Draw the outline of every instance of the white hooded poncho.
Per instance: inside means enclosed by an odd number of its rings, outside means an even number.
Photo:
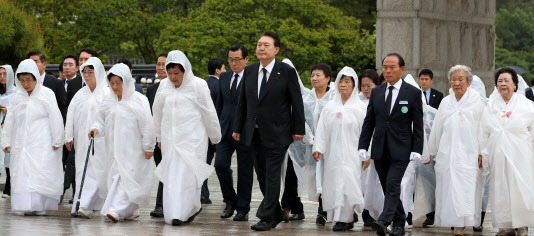
[[[322,196],[323,208],[326,211],[333,210],[340,207],[347,206],[351,206],[360,212],[363,210],[364,201],[361,188],[361,174],[362,168],[361,161],[358,155],[357,145],[366,113],[366,108],[364,103],[359,98],[356,86],[349,99],[343,105],[340,93],[338,91],[333,100],[327,103],[321,113],[321,116],[318,122],[313,149],[313,152],[318,152],[323,154],[324,162],[324,176]],[[338,74],[335,84],[336,88],[343,75],[354,77],[355,86],[357,83],[358,77],[352,68],[344,67]],[[333,214],[328,214],[328,218],[332,220]]]
[[[215,144],[221,140],[221,134],[220,127],[216,111],[210,96],[209,89],[205,80],[199,78],[194,76],[190,62],[185,55],[180,51],[171,51],[168,55],[166,62],[166,66],[171,63],[182,65],[185,70],[184,74],[183,81],[180,87],[176,88],[170,80],[166,83],[161,83],[159,88],[153,105],[154,123],[158,142],[161,142],[162,154],[162,160],[155,171],[157,176],[165,185],[169,170],[170,162],[177,154],[183,158],[189,169],[196,177],[196,183],[199,188],[202,186],[204,180],[213,172],[214,168],[206,163],[208,143],[208,139]]]
[[[483,157],[483,167],[485,171],[491,173],[490,184],[490,192],[492,204],[492,227],[497,228],[505,228],[534,227],[534,118],[534,104],[524,96],[514,93],[507,105],[500,94],[490,100],[482,115],[479,138],[481,153]]]
[[[83,73],[83,69],[89,65],[93,66],[96,80],[96,87],[92,93],[89,86],[85,86],[78,91],[73,98],[69,106],[67,114],[67,118],[65,126],[65,143],[73,141],[74,147],[77,151],[75,156],[76,170],[76,179],[77,189],[79,189],[84,168],[87,152],[89,146],[90,140],[87,135],[91,127],[96,120],[97,111],[104,101],[110,94],[105,69],[99,58],[95,57],[90,57],[79,69],[80,73],[85,83],[86,78]],[[106,149],[104,137],[96,137],[94,143],[94,155],[90,155],[89,160],[89,165],[96,180],[99,184],[98,188],[100,197],[105,198],[107,193],[106,174],[113,158],[106,157]]]
[[[478,226],[480,222],[482,195],[484,180],[478,165],[479,146],[477,137],[480,120],[485,103],[479,93],[468,87],[459,104],[451,88],[448,95],[442,100],[432,127],[432,131],[429,140],[429,152],[434,156],[438,156],[435,160],[436,184],[436,210],[435,221],[436,225],[449,227]]]
[[[5,106],[9,106],[9,102],[13,97],[16,91],[16,88],[14,84],[15,83],[14,78],[15,78],[13,68],[9,65],[1,65],[0,68],[4,68],[5,69],[7,74],[6,85],[6,91],[5,93],[1,95],[0,100],[1,100],[0,105]],[[1,173],[5,173],[5,171],[4,167],[9,168],[10,156],[10,154],[2,152],[0,154],[0,171]],[[0,112],[0,120],[4,119],[5,115],[3,112]],[[0,135],[0,141],[1,139],[1,133]]]
[[[145,152],[153,152],[155,144],[155,140],[153,126],[153,122],[148,99],[140,93],[135,92],[134,80],[131,75],[129,67],[124,64],[120,63],[113,66],[108,73],[108,77],[112,74],[120,77],[123,81],[122,99],[119,101],[117,96],[110,87],[110,91],[98,107],[95,123],[91,126],[99,131],[96,137],[105,136],[106,155],[105,158],[113,164],[117,165],[123,189],[126,193],[130,201],[139,205],[147,204],[150,197],[151,189],[153,181],[153,161],[145,159]],[[108,189],[113,182],[113,173],[108,172],[110,165],[108,165],[106,177]],[[85,153],[87,150],[80,150]]]
[[[63,192],[62,148],[54,151],[53,147],[62,147],[64,130],[62,117],[53,92],[42,85],[41,78],[37,66],[33,60],[27,59],[19,64],[16,75],[23,73],[31,73],[37,82],[30,96],[16,78],[17,91],[10,103],[2,132],[2,139],[1,143],[2,149],[10,146],[11,156],[10,170],[11,178],[11,190],[12,194],[27,193],[36,193],[59,200]]]

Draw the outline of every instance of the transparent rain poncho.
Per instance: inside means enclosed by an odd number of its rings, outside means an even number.
[[[6,103],[12,98],[16,91],[16,88],[14,84],[15,83],[14,78],[15,80],[14,72],[11,66],[12,65],[0,65],[0,68],[4,68],[5,69],[7,74],[6,85],[6,90],[5,94],[2,94],[0,98],[2,102],[0,105],[4,106],[8,106],[10,104]],[[10,154],[4,153],[5,152],[0,152],[0,173],[5,174],[5,167],[9,168]],[[0,120],[4,119],[5,115],[3,112],[0,112]],[[1,133],[0,135],[0,141],[1,139]],[[3,102],[6,101],[5,103]]]

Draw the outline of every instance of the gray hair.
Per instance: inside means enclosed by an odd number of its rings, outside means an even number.
[[[449,70],[448,74],[448,78],[449,82],[451,81],[451,77],[454,72],[459,71],[464,71],[467,79],[467,81],[470,85],[473,79],[473,75],[471,70],[470,67],[463,65],[455,65]]]

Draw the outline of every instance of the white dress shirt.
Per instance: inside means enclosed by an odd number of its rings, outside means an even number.
[[[385,95],[385,99],[386,101],[389,93],[389,87],[392,86],[395,88],[392,91],[392,97],[390,111],[391,114],[392,109],[394,106],[396,102],[401,86],[403,82],[403,81],[401,78],[398,82],[391,86],[389,82],[387,82],[387,86]]]
[[[45,76],[46,76],[46,72],[42,74],[41,76],[41,80],[42,86],[44,84]]]
[[[243,76],[244,72],[244,70],[241,71],[241,72],[236,75],[238,75],[238,79],[236,88],[240,86],[239,85]],[[230,85],[230,89],[231,89],[233,82],[235,78],[236,73],[234,72],[231,78]]]
[[[268,78],[269,78],[275,63],[275,59],[273,59],[271,63],[270,63],[265,67],[264,68],[260,61],[260,65],[258,73],[258,98],[259,98],[261,86],[261,84],[263,77],[263,70],[261,69],[265,68],[267,70],[266,77],[267,75],[267,79],[266,83],[268,82]]]
[[[427,89],[429,90],[424,91],[426,96],[426,101],[428,105],[429,103],[429,101],[431,93],[431,88]]]

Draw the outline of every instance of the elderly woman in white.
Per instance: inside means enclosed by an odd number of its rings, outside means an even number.
[[[490,185],[490,192],[492,204],[492,227],[500,229],[497,235],[515,235],[514,228],[518,228],[517,235],[528,235],[528,227],[534,227],[534,114],[534,104],[524,96],[516,93],[518,86],[518,76],[512,68],[506,67],[500,69],[495,76],[495,83],[498,88],[499,95],[491,97],[482,115],[479,138],[482,156],[479,162],[487,172],[491,172]]]
[[[109,70],[108,75],[110,93],[105,98],[98,107],[91,130],[96,136],[105,135],[106,157],[110,163],[106,170],[108,193],[101,211],[101,214],[106,216],[114,222],[122,220],[131,220],[139,217],[139,210],[140,206],[147,204],[150,197],[150,193],[153,181],[153,165],[151,159],[155,144],[153,125],[148,99],[140,93],[135,92],[134,80],[131,75],[129,67],[124,64],[120,63],[115,65]]]
[[[358,79],[352,68],[346,67],[339,72],[335,83],[337,87],[337,92],[333,100],[328,103],[323,110],[317,126],[313,150],[313,155],[317,162],[324,157],[324,176],[322,196],[324,210],[327,211],[328,220],[337,221],[333,228],[334,231],[343,231],[352,229],[354,226],[354,209],[362,213],[364,202],[361,186],[362,161],[358,157],[357,146],[353,144],[358,142],[366,112],[365,104],[359,99],[357,89]]]
[[[65,127],[65,140],[67,149],[71,150],[73,146],[77,151],[75,155],[76,171],[76,192],[73,198],[75,203],[78,199],[83,172],[90,140],[87,137],[87,132],[95,121],[97,111],[104,100],[110,93],[104,67],[99,58],[95,57],[91,57],[81,66],[79,70],[86,85],[77,92],[69,105]],[[105,154],[105,144],[103,136],[95,139],[95,151],[88,159],[82,194],[80,200],[80,209],[76,213],[76,204],[72,205],[71,213],[74,217],[78,213],[81,217],[90,218],[100,213],[107,193],[106,177],[105,175],[110,163],[111,158],[107,158]]]
[[[450,94],[443,99],[435,118],[429,140],[429,151],[435,159],[436,187],[436,203],[435,224],[439,226],[454,227],[455,235],[463,235],[463,227],[470,226],[478,226],[480,221],[482,193],[484,182],[483,176],[478,166],[479,149],[477,135],[481,117],[485,104],[480,95],[469,87],[473,77],[470,67],[462,65],[456,65],[449,70],[448,77],[451,85]]]
[[[64,131],[63,120],[53,92],[42,85],[38,68],[34,61],[29,58],[20,63],[17,69],[15,79],[17,91],[10,103],[2,132],[1,146],[5,153],[11,153],[10,171],[12,188],[11,207],[14,214],[35,215],[45,215],[47,210],[57,210],[60,198],[63,192],[63,178],[60,148],[63,144]]]
[[[193,75],[191,64],[183,52],[176,50],[169,53],[166,62],[166,70],[170,82],[160,85],[153,106],[154,122],[158,143],[162,151],[162,160],[156,170],[156,175],[164,185],[163,192],[163,204],[165,223],[177,226],[192,222],[201,211],[200,192],[203,183],[215,169],[206,163],[208,143],[208,138],[214,145],[221,140],[221,133],[216,111],[210,96],[209,90],[205,81]]]

